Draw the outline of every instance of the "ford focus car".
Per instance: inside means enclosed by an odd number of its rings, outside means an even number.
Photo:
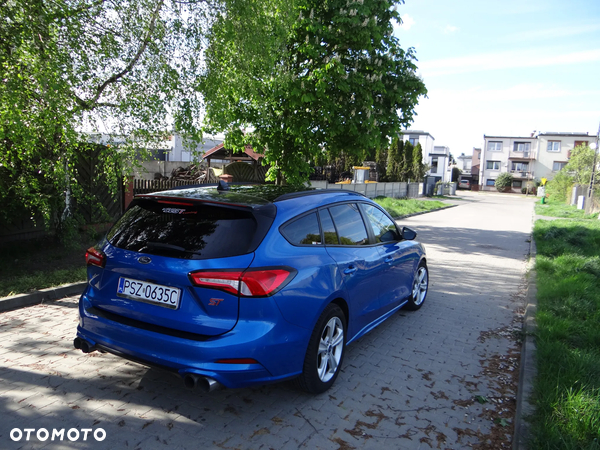
[[[424,246],[414,241],[417,233],[406,227],[400,229],[386,211],[371,200],[357,193],[339,190],[316,190],[284,194],[270,201],[260,196],[205,187],[192,187],[136,196],[129,208],[98,245],[87,251],[88,283],[79,303],[79,324],[73,346],[87,353],[100,349],[149,366],[155,366],[178,373],[188,388],[212,389],[218,387],[236,388],[291,379],[311,394],[323,392],[333,384],[340,371],[347,345],[365,334],[403,307],[415,311],[424,304],[428,287],[428,271]]]

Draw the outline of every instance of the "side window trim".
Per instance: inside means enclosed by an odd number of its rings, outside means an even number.
[[[330,245],[334,245],[335,246],[337,244],[327,244],[326,241],[325,236],[325,232],[321,221],[321,217],[322,211],[324,211],[328,214],[330,218],[336,233],[336,235],[338,242],[337,246],[341,245],[339,239],[339,233],[336,225],[335,222],[332,217],[328,207],[320,207],[322,208],[318,208],[318,213],[317,215],[321,232],[321,236],[322,242],[324,246]]]

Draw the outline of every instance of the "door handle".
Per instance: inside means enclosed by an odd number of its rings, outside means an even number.
[[[393,262],[393,258],[392,256],[388,256],[387,258],[386,256],[385,262],[388,263],[389,263]]]
[[[344,270],[344,274],[351,274],[357,271],[357,268],[354,266],[350,266]]]

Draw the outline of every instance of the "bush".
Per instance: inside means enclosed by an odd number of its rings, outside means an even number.
[[[528,181],[525,186],[524,185],[521,189],[521,193],[523,194],[527,194],[527,193],[535,195],[537,194],[537,187],[536,183],[532,181]]]
[[[504,192],[508,190],[512,187],[513,178],[512,174],[505,172],[499,175],[495,182],[495,186],[499,192]]]

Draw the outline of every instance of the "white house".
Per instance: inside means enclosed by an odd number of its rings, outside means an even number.
[[[571,152],[577,145],[590,144],[596,137],[587,133],[567,132],[533,132],[529,137],[515,136],[492,136],[484,135],[484,146],[481,157],[480,179],[483,186],[493,187],[496,179],[503,172],[510,172],[513,176],[513,188],[522,188],[528,180],[545,178],[550,179],[567,164]]]

